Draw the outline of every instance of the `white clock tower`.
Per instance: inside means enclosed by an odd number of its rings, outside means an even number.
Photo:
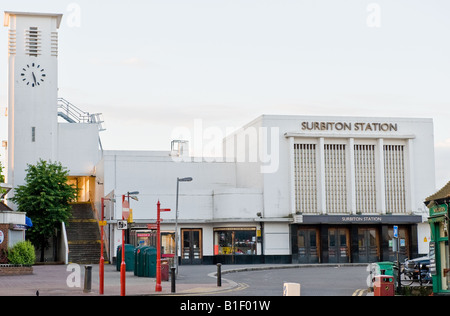
[[[57,105],[58,35],[57,31],[61,22],[62,14],[14,12],[6,11],[4,18],[4,26],[9,27],[8,42],[9,63],[8,112],[8,167],[7,182],[15,187],[24,183],[26,172],[27,164],[35,164],[39,159],[56,161],[57,155]]]

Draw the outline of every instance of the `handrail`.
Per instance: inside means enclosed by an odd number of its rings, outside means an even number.
[[[69,250],[67,233],[65,223],[63,222],[61,222],[61,230],[62,234],[61,235],[62,241],[60,251],[63,260],[66,265],[68,264],[68,258]]]
[[[101,113],[97,113],[91,114],[88,112],[82,110],[70,102],[63,98],[58,98],[58,115],[70,123],[80,123],[99,124],[99,131],[103,131],[105,130],[102,125],[103,121],[101,119]]]
[[[64,116],[61,116],[67,120],[66,117],[70,119],[69,122],[74,121],[72,122],[81,123],[91,123],[90,120],[90,116],[89,112],[87,112],[83,111],[74,105],[63,98],[58,98],[58,109],[61,109]]]

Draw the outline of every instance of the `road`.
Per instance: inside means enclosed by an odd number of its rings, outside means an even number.
[[[313,267],[251,271],[224,274],[223,278],[236,282],[239,285],[231,292],[212,294],[216,295],[251,296],[281,296],[284,282],[301,283],[301,296],[359,296],[366,295],[368,287],[366,283],[368,275],[367,268],[360,266],[354,267],[342,266],[340,267]]]

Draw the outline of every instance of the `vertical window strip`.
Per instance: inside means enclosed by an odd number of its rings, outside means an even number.
[[[31,141],[34,142],[36,141],[36,127],[32,127],[31,130]]]
[[[354,145],[355,175],[356,203],[356,209],[357,213],[376,213],[376,195],[375,172],[375,145]]]
[[[345,149],[345,145],[341,144],[325,144],[325,178],[326,200],[327,212],[341,214],[348,213],[347,204],[346,156]]]
[[[384,148],[385,180],[386,210],[387,213],[398,214],[406,213],[406,197],[404,159],[404,145],[385,145]]]
[[[316,145],[312,144],[294,144],[295,184],[295,198],[296,212],[301,213],[317,213],[317,191],[316,168]]]

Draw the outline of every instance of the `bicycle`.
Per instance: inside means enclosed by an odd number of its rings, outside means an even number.
[[[432,279],[431,274],[428,268],[422,263],[422,268],[420,263],[416,263],[407,259],[405,259],[404,263],[401,263],[401,277],[400,277],[402,285],[411,285],[415,282],[419,282],[421,286],[422,285],[428,285],[432,283]]]

